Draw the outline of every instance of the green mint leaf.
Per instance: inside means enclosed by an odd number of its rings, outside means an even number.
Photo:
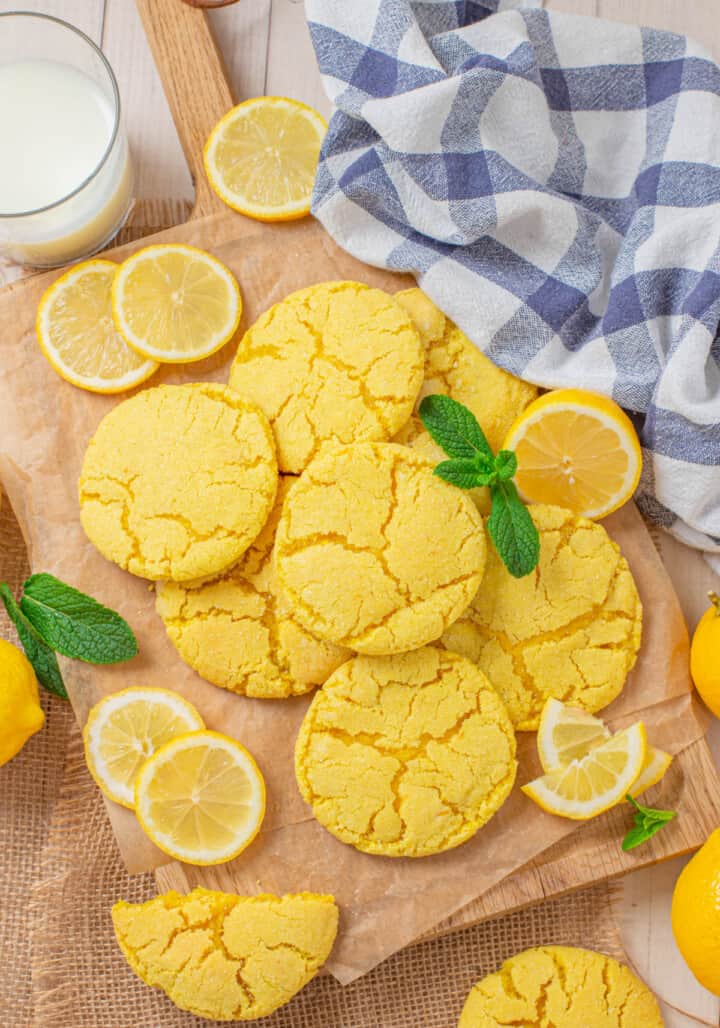
[[[55,654],[44,642],[20,609],[6,583],[0,583],[0,596],[8,614],[15,627],[25,653],[35,672],[37,679],[46,690],[64,699],[68,696]]]
[[[442,394],[434,394],[424,398],[420,405],[419,412],[424,426],[436,443],[452,458],[470,460],[479,454],[493,462],[494,456],[480,425],[474,415],[462,404]]]
[[[442,462],[434,468],[434,474],[450,484],[465,490],[488,484],[490,476],[494,476],[494,472],[486,473],[479,471],[477,463],[473,460],[454,459]]]
[[[518,465],[517,458],[514,451],[504,450],[500,450],[495,459],[495,470],[500,481],[506,481],[512,479],[516,472]]]
[[[501,559],[513,577],[520,578],[528,574],[538,565],[540,544],[539,535],[528,510],[519,498],[515,485],[509,481],[496,481],[491,487],[492,508],[487,523],[487,529]]]
[[[666,824],[677,816],[675,811],[660,810],[642,806],[632,797],[628,794],[625,799],[637,809],[634,818],[634,826],[628,832],[622,842],[622,849],[626,852],[632,850],[650,839]]]
[[[91,597],[46,573],[31,576],[25,584],[20,605],[22,612],[48,646],[65,656],[94,664],[110,664],[127,660],[135,656],[138,650],[136,639],[129,626],[119,614],[103,606]]]

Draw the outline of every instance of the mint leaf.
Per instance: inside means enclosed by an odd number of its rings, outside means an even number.
[[[138,651],[137,642],[131,629],[121,616],[80,591],[62,582],[49,573],[32,575],[25,583],[20,606],[22,612],[45,643],[58,653],[93,664],[109,664],[127,660],[135,656]]]
[[[492,508],[487,524],[487,529],[501,559],[513,577],[520,578],[530,573],[538,565],[540,542],[538,532],[528,510],[519,498],[515,485],[510,481],[498,481],[491,485]]]
[[[677,812],[644,807],[628,794],[625,799],[634,806],[636,810],[633,827],[628,832],[622,842],[622,850],[627,852],[642,844],[651,838],[666,824],[677,816]]]
[[[54,652],[47,646],[20,609],[6,583],[0,583],[0,596],[7,612],[16,629],[19,638],[26,655],[32,666],[39,682],[48,691],[64,699],[68,698],[61,672]]]
[[[419,413],[424,426],[436,443],[452,458],[470,460],[480,454],[493,463],[494,456],[480,425],[470,410],[462,404],[443,394],[434,394],[424,398],[420,405]]]
[[[512,451],[508,450],[500,450],[495,458],[494,465],[498,480],[503,481],[510,480],[515,475],[518,465],[516,454]]]
[[[478,464],[475,460],[468,460],[454,459],[442,462],[435,467],[434,474],[445,481],[462,489],[470,489],[486,485],[494,478],[493,470],[481,471]]]

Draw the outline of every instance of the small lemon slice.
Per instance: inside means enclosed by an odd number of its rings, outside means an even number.
[[[259,97],[237,105],[224,116],[211,133],[204,150],[204,163],[211,187],[224,202],[247,216],[266,221],[293,220],[309,213],[318,159],[327,124],[318,112],[297,101],[280,97]]]
[[[625,503],[634,493],[641,473],[642,459],[640,444],[630,419],[614,401],[594,393],[577,389],[563,389],[547,393],[531,403],[515,421],[504,441],[503,448],[515,450],[519,467],[514,480],[525,500],[562,506],[591,519],[602,518]]]
[[[672,755],[648,745],[646,760],[640,774],[630,790],[630,795],[634,798],[640,795],[663,778],[673,759]]]
[[[609,738],[610,732],[606,725],[598,718],[583,710],[566,705],[556,698],[549,698],[543,709],[538,730],[537,740],[538,752],[542,767],[545,772],[550,772],[567,765],[573,760],[582,758],[593,748]]]
[[[176,859],[199,865],[219,864],[231,860],[246,848],[258,833],[264,817],[266,802],[265,784],[262,775],[250,753],[238,742],[214,731],[204,730],[181,736],[162,746],[140,771],[135,785],[135,808],[139,821],[149,838],[163,851]]]
[[[584,757],[534,780],[522,787],[522,791],[547,812],[575,820],[585,820],[600,814],[623,800],[640,774],[647,754],[647,738],[643,722],[639,722],[615,734],[592,750]]]
[[[111,288],[118,266],[109,260],[92,260],[76,266],[58,278],[44,293],[39,303],[36,320],[37,339],[44,355],[57,373],[69,383],[89,391],[108,394],[120,392],[135,387],[151,376],[159,365],[155,361],[141,356],[126,344],[115,328],[112,315]]]
[[[241,317],[242,301],[239,287],[232,273],[218,260],[202,250],[184,244],[156,244],[141,249],[119,266],[112,286],[112,312],[116,327],[127,344],[144,357],[164,363],[182,363],[200,360],[219,350],[235,333]]]
[[[91,709],[83,733],[87,765],[93,777],[105,795],[116,802],[132,809],[134,805],[134,784],[141,767],[157,749],[175,737],[205,727],[202,719],[193,706],[176,693],[160,688],[131,687],[106,696]]]

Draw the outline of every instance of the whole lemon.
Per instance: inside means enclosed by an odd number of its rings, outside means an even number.
[[[39,690],[35,674],[31,665],[23,653],[12,644],[4,640],[0,640],[0,765],[7,763],[20,751],[29,738],[43,726],[45,718],[44,713],[39,703]]]
[[[691,674],[697,690],[708,707],[716,716],[720,717],[720,597],[712,591],[709,595],[711,605],[701,618],[694,633],[691,648]]]
[[[690,969],[701,984],[711,992],[720,996],[720,829],[717,829],[683,869],[676,883],[673,895],[671,914],[672,928],[678,947]]]

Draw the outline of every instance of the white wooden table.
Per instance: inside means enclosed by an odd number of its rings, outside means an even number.
[[[77,25],[103,48],[119,80],[125,126],[131,142],[137,178],[135,195],[140,199],[189,199],[192,195],[191,181],[162,91],[132,0],[0,0],[0,12],[21,8],[55,15]],[[261,94],[286,95],[305,101],[327,115],[330,107],[321,85],[305,23],[303,0],[239,0],[238,4],[213,12],[210,16],[238,100]],[[694,1016],[692,1020],[667,1006],[664,1010],[667,1028],[684,1028],[697,1023],[720,1026],[720,1000],[700,988],[686,968],[673,943],[669,919],[671,889],[684,861],[676,860],[652,869],[639,872],[625,879],[623,901],[617,905],[626,947],[637,968],[661,996]],[[720,20],[715,0],[547,0],[548,8],[658,26],[697,37],[720,59]],[[704,609],[707,589],[720,586],[702,559],[665,536],[661,542],[664,558],[677,587],[691,629]],[[720,721],[711,730],[711,743],[720,764]]]

